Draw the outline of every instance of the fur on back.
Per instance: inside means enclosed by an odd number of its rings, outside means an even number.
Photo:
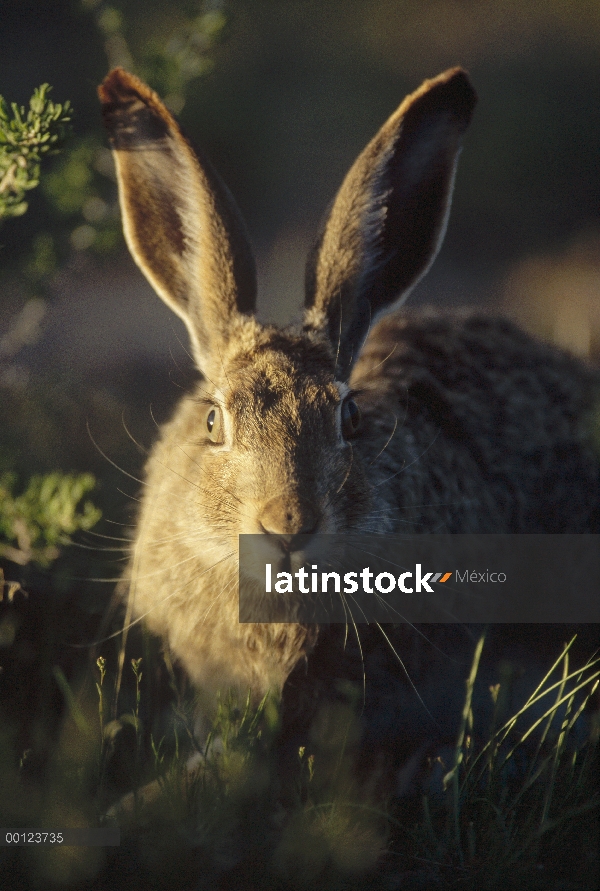
[[[600,480],[597,443],[592,436],[600,408],[600,375],[569,355],[530,338],[507,320],[465,312],[451,316],[431,312],[387,316],[374,328],[353,371],[352,385],[365,391],[360,403],[366,418],[379,428],[381,437],[396,424],[394,449],[387,448],[377,459],[377,475],[391,477],[393,531],[465,533],[575,533],[599,531]],[[378,454],[376,442],[364,442],[365,455]]]

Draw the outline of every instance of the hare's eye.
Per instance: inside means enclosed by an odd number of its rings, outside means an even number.
[[[342,405],[341,416],[341,421],[342,433],[345,439],[349,439],[356,435],[360,425],[361,417],[360,411],[355,401],[351,398],[347,398]]]
[[[223,428],[221,411],[219,407],[213,405],[209,410],[206,416],[206,428],[209,440],[214,443],[219,444],[223,443]]]

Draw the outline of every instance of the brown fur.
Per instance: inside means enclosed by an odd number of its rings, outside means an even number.
[[[228,192],[205,162],[200,163],[157,96],[133,76],[117,68],[99,89],[116,159],[126,238],[136,261],[161,296],[186,321],[203,378],[192,395],[185,397],[151,453],[128,579],[129,617],[143,615],[151,630],[165,639],[210,707],[219,689],[251,690],[256,699],[269,689],[280,691],[294,668],[314,648],[319,629],[293,624],[242,625],[238,621],[238,534],[261,533],[274,564],[300,566],[311,552],[294,549],[294,535],[318,532],[597,532],[600,473],[589,430],[598,392],[598,375],[569,356],[534,341],[505,321],[474,316],[399,313],[400,301],[431,264],[443,236],[461,138],[471,118],[476,96],[464,71],[453,69],[428,82],[406,99],[363,152],[344,181],[309,260],[305,319],[302,329],[281,330],[259,324],[250,313],[254,305],[254,273],[246,232]],[[343,434],[343,407],[351,397],[359,404],[363,419],[355,436]],[[389,313],[372,326],[375,315]]]

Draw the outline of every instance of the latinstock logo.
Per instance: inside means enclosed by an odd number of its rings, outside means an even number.
[[[265,563],[265,592],[270,593],[274,590],[281,595],[297,592],[304,594],[325,594],[331,592],[349,594],[355,594],[360,590],[367,594],[372,594],[376,591],[382,594],[390,594],[397,587],[400,592],[407,594],[427,592],[433,593],[432,583],[446,583],[452,576],[452,572],[423,572],[421,563],[416,563],[414,571],[404,571],[397,576],[391,572],[386,571],[375,574],[368,565],[359,571],[351,571],[344,573],[332,571],[319,573],[317,565],[312,565],[312,572],[307,571],[306,567],[301,567],[294,573],[282,571],[276,573],[276,579],[273,579],[274,572],[271,563]]]

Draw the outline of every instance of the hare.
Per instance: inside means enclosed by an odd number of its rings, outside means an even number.
[[[600,376],[575,358],[527,336],[508,321],[470,313],[406,313],[400,305],[433,262],[445,233],[460,146],[477,99],[466,72],[456,67],[424,83],[401,104],[354,162],[330,208],[307,263],[305,313],[299,325],[283,329],[258,323],[254,315],[256,296],[255,266],[246,230],[232,197],[209,163],[195,154],[159,97],[137,78],[121,69],[112,70],[99,89],[116,165],[125,236],[134,259],[161,298],[185,322],[202,380],[181,402],[150,454],[132,556],[128,570],[128,618],[144,617],[150,629],[165,640],[210,709],[220,689],[234,688],[257,699],[270,690],[281,691],[294,668],[310,655],[323,632],[302,624],[240,624],[238,620],[238,534],[261,534],[273,567],[300,567],[310,556],[310,542],[316,533],[376,532],[599,532],[600,474],[592,433]]]

